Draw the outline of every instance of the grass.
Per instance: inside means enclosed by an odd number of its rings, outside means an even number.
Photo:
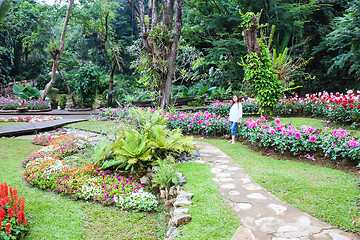
[[[30,230],[26,239],[111,239],[163,239],[165,236],[167,224],[165,217],[166,213],[161,211],[156,213],[128,213],[112,207],[104,207],[96,202],[96,204],[70,200],[69,198],[59,196],[50,192],[40,190],[32,187],[28,187],[22,177],[23,170],[21,163],[31,152],[39,148],[31,143],[31,140],[0,138],[0,170],[1,168],[0,182],[6,182],[17,189],[20,197],[25,198],[26,203],[25,208],[25,213],[29,222]]]
[[[85,121],[66,125],[66,127],[76,128],[77,129],[81,129],[89,131],[93,131],[101,133],[111,134],[115,132],[118,125],[118,123],[110,121],[99,121],[92,120],[88,121]]]
[[[25,122],[0,122],[0,127],[13,125],[17,124],[21,124]]]
[[[358,188],[358,181],[355,176],[340,171],[298,162],[279,160],[269,157],[262,156],[250,150],[245,146],[241,144],[231,145],[225,140],[200,139],[198,140],[207,142],[216,146],[229,156],[237,163],[258,183],[282,200],[313,216],[318,218],[342,229],[356,232],[360,232],[360,213],[357,205],[360,192]],[[356,224],[352,223],[356,220]]]
[[[185,185],[184,190],[195,194],[192,200],[193,204],[189,208],[189,212],[192,218],[191,222],[185,225],[180,228],[182,234],[178,239],[203,239],[201,240],[210,239],[214,240],[217,239],[231,239],[236,230],[241,224],[237,216],[224,201],[223,197],[219,194],[217,184],[212,179],[215,175],[210,172],[210,166],[206,164],[194,163],[184,163],[177,165],[177,170],[181,172],[186,176],[188,181]]]

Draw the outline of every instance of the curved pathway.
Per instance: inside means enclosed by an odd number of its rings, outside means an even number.
[[[302,212],[278,199],[259,185],[242,169],[229,157],[217,148],[210,144],[202,142],[194,142],[200,153],[200,161],[208,163],[212,166],[211,172],[217,176],[212,180],[218,183],[219,191],[240,219],[243,225],[238,228],[232,240],[360,240],[359,236],[352,233],[344,232],[307,214]]]

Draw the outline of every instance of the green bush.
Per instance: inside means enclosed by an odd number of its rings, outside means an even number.
[[[100,86],[100,81],[101,77],[99,69],[99,67],[93,64],[86,64],[80,68],[78,72],[75,76],[75,80],[76,81],[72,82],[74,89],[74,93],[79,95],[80,99],[80,104],[84,107],[92,107],[92,106],[95,101],[96,96],[98,87]]]

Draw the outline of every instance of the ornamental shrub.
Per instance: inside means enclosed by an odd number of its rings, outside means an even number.
[[[101,84],[100,82],[101,76],[100,72],[99,67],[93,64],[86,64],[80,68],[78,72],[75,76],[75,80],[73,83],[74,89],[75,89],[74,93],[79,95],[80,99],[80,102],[83,107],[92,107],[92,106],[95,101],[97,90],[100,86]]]
[[[25,199],[19,197],[15,188],[7,185],[6,181],[5,183],[0,183],[0,238],[5,240],[16,239],[23,239],[29,229],[27,225],[27,221],[25,219],[24,209],[25,205]]]

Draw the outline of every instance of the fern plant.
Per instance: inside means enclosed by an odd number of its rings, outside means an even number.
[[[154,186],[159,185],[161,185],[165,187],[166,197],[167,200],[169,195],[169,190],[171,186],[178,184],[178,177],[174,168],[174,165],[167,162],[162,161],[158,161],[159,167],[159,168],[154,175],[153,173],[153,177],[152,181],[154,182]]]
[[[172,154],[179,155],[183,152],[188,152],[194,149],[194,145],[192,143],[193,137],[184,137],[182,134],[180,129],[170,130],[161,125],[155,125],[150,128],[148,139],[149,138],[151,148],[154,149],[157,158],[166,158],[167,155]]]
[[[113,151],[115,155],[111,165],[113,166],[117,165],[117,168],[123,168],[126,170],[136,171],[137,170],[141,170],[148,166],[153,160],[153,151],[150,147],[149,141],[141,134],[137,131],[133,129],[125,133],[125,136],[117,141],[112,146]]]

